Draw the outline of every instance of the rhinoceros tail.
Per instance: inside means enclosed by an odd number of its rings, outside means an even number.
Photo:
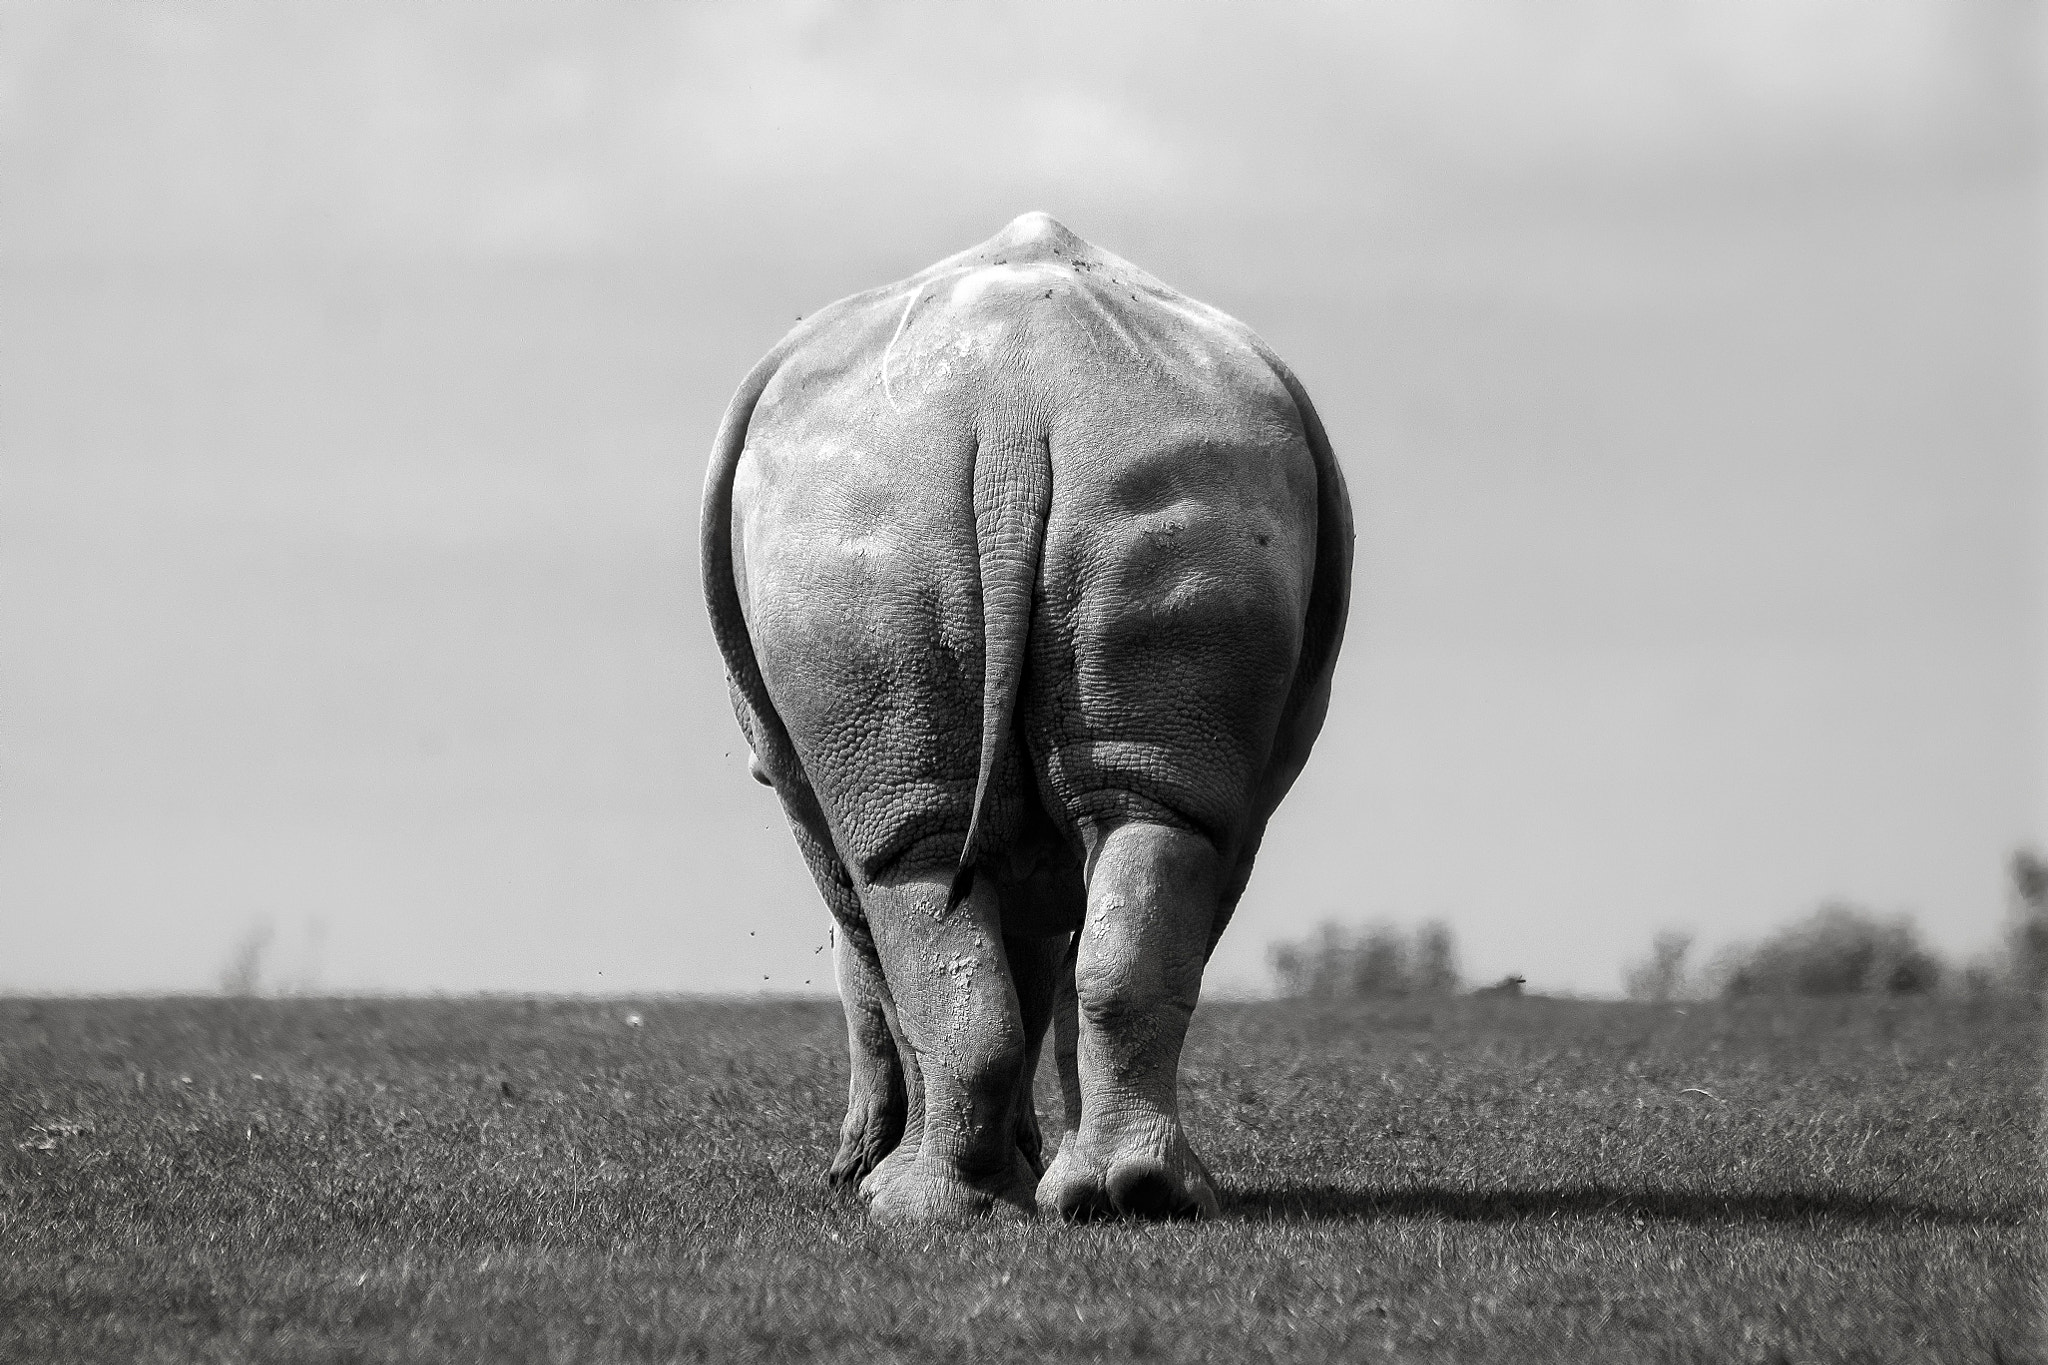
[[[980,579],[984,651],[983,719],[976,786],[968,829],[951,889],[951,902],[957,905],[970,890],[994,780],[1009,736],[1027,659],[1029,633],[1052,486],[1050,452],[1043,434],[1019,434],[997,438],[983,437],[976,450],[973,474],[973,498]]]

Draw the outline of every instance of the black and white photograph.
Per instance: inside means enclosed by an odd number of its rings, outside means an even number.
[[[1831,1362],[2048,1362],[2048,18],[2038,0],[754,0],[0,0],[0,1362]]]

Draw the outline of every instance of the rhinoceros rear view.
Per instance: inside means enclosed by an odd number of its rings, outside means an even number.
[[[1252,332],[1034,213],[905,281],[844,299],[803,322],[752,371],[729,407],[712,457],[701,524],[704,586],[739,720],[838,925],[837,968],[851,1036],[852,1094],[832,1177],[859,1183],[875,1217],[925,1218],[1037,1209],[1068,1217],[1213,1213],[1216,1190],[1177,1119],[1177,1059],[1208,956],[1243,891],[1268,818],[1300,770],[1323,720],[1347,609],[1353,527],[1344,483],[1314,409],[1291,373]],[[1030,1090],[1045,1029],[1056,1013],[1068,1135],[1046,1167]]]

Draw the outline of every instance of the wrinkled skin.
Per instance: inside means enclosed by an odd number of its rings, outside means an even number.
[[[794,330],[751,374],[727,413],[707,484],[702,541],[707,598],[756,776],[774,788],[839,930],[835,952],[853,1065],[848,1110],[831,1178],[858,1185],[876,1218],[1201,1216],[1217,1209],[1216,1185],[1182,1132],[1176,1097],[1177,1060],[1206,962],[1244,888],[1268,819],[1299,771],[1322,721],[1348,600],[1352,530],[1344,484],[1312,406],[1290,373],[1250,331],[1036,214],[905,281],[840,301]],[[1047,1164],[1030,1091],[1047,1026],[1053,1025],[1069,1135]]]

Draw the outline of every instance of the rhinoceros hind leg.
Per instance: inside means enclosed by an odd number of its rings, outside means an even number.
[[[859,1184],[904,1138],[910,1098],[890,1016],[893,1011],[872,940],[865,932],[842,927],[836,937],[835,964],[849,1039],[850,1077],[847,1111],[842,1126],[839,1145],[827,1174],[833,1185]]]
[[[1101,837],[1089,886],[1088,915],[1076,954],[1077,1056],[1082,1118],[1039,1184],[1038,1203],[1044,1213],[1075,1220],[1118,1216],[1157,1219],[1214,1215],[1219,1205],[1213,1180],[1185,1137],[1176,1108],[1179,1051],[1197,998],[1224,869],[1214,847],[1201,835],[1166,825],[1133,822],[1113,828]]]
[[[1000,918],[994,889],[982,881],[958,904],[951,904],[951,874],[933,874],[865,886],[862,898],[895,1011],[895,1022],[914,1057],[921,1094],[911,1096],[912,1123],[917,1129],[861,1185],[872,1216],[881,1221],[952,1221],[984,1215],[1030,1217],[1038,1175],[1019,1146],[1017,1102],[1027,1055],[1026,1033],[1000,934]]]

